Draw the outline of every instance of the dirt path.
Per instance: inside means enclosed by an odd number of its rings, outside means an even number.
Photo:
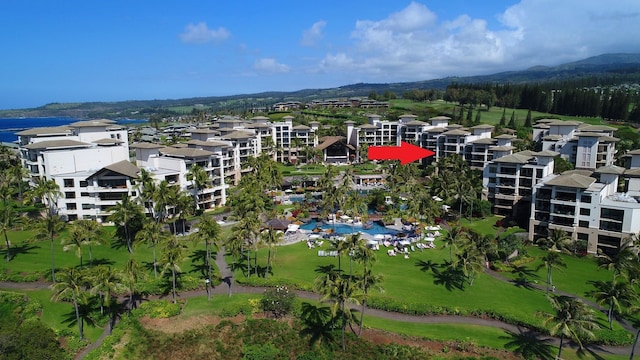
[[[366,308],[366,314],[385,319],[404,322],[430,324],[466,324],[499,328],[514,334],[530,334],[540,341],[546,340],[555,345],[559,345],[559,339],[547,336],[533,332],[526,328],[517,326],[493,319],[462,316],[440,315],[411,315]],[[263,293],[266,288],[262,287],[248,287],[235,284],[233,280],[233,274],[224,258],[224,250],[222,249],[216,255],[215,261],[220,271],[223,282],[211,290],[211,294],[220,295],[236,293],[253,293],[258,294]],[[620,355],[628,355],[631,351],[631,346],[621,347],[590,345],[588,349],[600,355],[605,356],[609,354]],[[32,290],[49,288],[50,284],[42,282],[32,283],[22,283],[0,282],[0,289]],[[98,347],[109,333],[109,328],[107,324],[102,335],[93,343],[77,355],[74,359],[81,359],[92,350]],[[206,290],[198,290],[178,293],[178,299],[186,299],[198,296],[206,296]],[[295,291],[299,297],[312,300],[319,300],[319,294],[303,291]],[[496,272],[487,269],[487,274],[501,281],[513,282]],[[160,296],[150,296],[141,300],[148,300],[168,298],[170,294]],[[632,332],[637,331],[631,325],[625,322],[621,322],[625,329]],[[600,309],[595,303],[582,299],[589,304]],[[544,291],[543,286],[531,285]],[[565,346],[576,347],[572,342]],[[560,292],[564,295],[576,296],[576,295]],[[640,351],[640,346],[636,346],[636,352]]]

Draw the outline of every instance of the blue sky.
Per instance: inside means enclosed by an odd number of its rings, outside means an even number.
[[[523,69],[536,65],[555,65],[609,52],[639,53],[640,47],[640,0],[490,0],[428,0],[412,1],[386,0],[308,1],[220,0],[153,1],[1,0],[0,5],[0,109],[34,107],[53,102],[69,102],[168,99],[333,87],[361,82],[377,83],[425,80],[449,76],[476,75]]]

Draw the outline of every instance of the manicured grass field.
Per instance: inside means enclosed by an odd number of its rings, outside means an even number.
[[[466,283],[462,285],[442,274],[438,274],[429,268],[430,264],[443,264],[449,257],[449,250],[444,247],[442,242],[436,241],[436,249],[412,252],[409,259],[405,259],[401,256],[391,257],[386,255],[384,248],[376,253],[378,260],[373,267],[374,271],[384,274],[384,294],[373,292],[373,296],[390,298],[405,304],[407,308],[425,308],[448,309],[450,313],[468,314],[475,311],[496,312],[507,318],[515,319],[534,326],[542,326],[541,318],[536,315],[537,311],[552,312],[544,291],[534,290],[516,286],[512,283],[498,280],[486,274],[480,274],[471,287]],[[273,272],[272,281],[276,283],[280,280],[284,283],[294,282],[304,288],[310,289],[317,274],[316,269],[321,266],[338,265],[338,259],[334,257],[317,257],[318,248],[309,250],[305,242],[279,247],[273,263]],[[582,295],[587,287],[589,264],[582,265],[585,259],[577,259],[576,272],[570,272],[566,280],[559,281],[563,274],[557,273],[559,287],[572,282],[582,282],[583,285],[573,284],[571,288],[580,291],[577,295]],[[341,256],[341,265],[344,272],[349,272],[350,265],[348,256]],[[259,252],[258,263],[262,266],[266,266],[266,249]],[[605,326],[606,320],[604,314],[599,314],[600,323]],[[361,272],[361,265],[354,263],[354,272]],[[245,275],[238,271],[235,278],[242,281]],[[326,242],[322,249],[329,250]],[[607,275],[603,269],[599,274]],[[617,323],[615,329],[621,329]]]

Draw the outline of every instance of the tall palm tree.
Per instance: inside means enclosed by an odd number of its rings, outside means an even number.
[[[321,301],[331,301],[330,309],[334,319],[341,318],[342,344],[342,349],[346,350],[345,331],[347,323],[347,316],[351,317],[351,311],[347,315],[346,306],[347,302],[358,306],[361,295],[359,287],[349,281],[348,277],[343,275],[341,271],[331,271],[322,276],[316,278],[315,289],[322,294]]]
[[[184,258],[184,251],[186,250],[186,246],[180,242],[176,236],[171,236],[162,245],[161,263],[163,264],[163,269],[162,274],[170,269],[172,277],[172,299],[175,304],[177,294],[176,290],[177,284],[177,274],[181,272],[181,268],[180,265]]]
[[[57,282],[52,285],[53,294],[52,297],[52,301],[57,301],[71,299],[75,309],[76,320],[78,325],[79,334],[80,340],[84,339],[83,324],[80,317],[79,304],[79,298],[82,294],[82,288],[83,290],[85,280],[84,273],[80,270],[72,268],[69,268],[62,271],[58,274]]]
[[[572,237],[565,231],[558,229],[549,229],[547,237],[539,239],[538,242],[540,244],[545,248],[554,251],[558,251],[568,253],[568,245]]]
[[[600,268],[606,269],[612,272],[612,280],[615,281],[616,277],[620,275],[626,278],[628,277],[628,271],[639,266],[638,259],[631,244],[628,242],[624,242],[615,253],[608,255],[603,253],[598,255],[597,261]]]
[[[456,260],[453,263],[454,266],[460,268],[465,276],[467,277],[470,286],[472,286],[474,281],[477,274],[484,271],[484,258],[480,252],[474,247],[470,246],[465,246],[459,254],[458,252]]]
[[[11,248],[11,244],[9,240],[9,231],[13,229],[20,221],[20,216],[15,209],[11,204],[5,204],[1,210],[0,208],[0,228],[3,234],[7,250],[6,251],[6,261],[9,262],[11,258],[10,252]]]
[[[60,216],[56,214],[57,215],[48,216],[44,217],[37,225],[35,237],[39,240],[49,240],[50,244],[51,266],[51,272],[52,282],[56,283],[55,269],[54,246],[54,241],[57,236],[64,229],[65,225]]]
[[[561,359],[561,355],[565,337],[567,337],[578,343],[581,349],[583,348],[582,339],[594,338],[593,330],[599,329],[594,311],[586,305],[579,299],[567,296],[557,296],[549,298],[555,313],[540,313],[544,320],[544,325],[550,328],[550,333],[555,336],[560,334],[560,341],[557,359]]]
[[[342,241],[345,253],[349,256],[350,262],[349,281],[351,281],[353,277],[353,261],[359,257],[361,253],[367,250],[366,245],[363,239],[361,238],[359,233],[354,233],[346,237],[345,241]]]
[[[593,296],[599,304],[608,308],[607,313],[610,331],[612,328],[613,314],[615,313],[621,314],[625,309],[634,310],[638,307],[634,305],[640,300],[640,296],[636,292],[632,285],[625,281],[615,280],[613,281],[594,281],[593,284],[595,289],[588,293]]]
[[[156,251],[158,246],[167,239],[171,235],[166,231],[164,229],[164,225],[155,221],[151,219],[147,219],[144,223],[142,229],[137,233],[135,237],[136,243],[140,244],[144,243],[145,244],[153,249],[153,260],[154,278],[157,278],[157,256]]]
[[[124,280],[121,272],[117,271],[109,266],[100,265],[94,268],[92,272],[93,273],[92,280],[93,287],[90,289],[90,293],[95,294],[100,294],[101,300],[101,313],[103,313],[103,308],[106,306],[109,320],[109,332],[111,333],[114,321],[113,318],[113,313],[111,303],[113,294],[117,294],[125,290]]]
[[[47,216],[51,217],[58,214],[57,201],[62,195],[59,185],[53,180],[47,180],[44,178],[38,178],[36,181],[34,186],[31,190],[31,196],[33,200],[40,201],[47,205]]]
[[[550,251],[542,258],[543,262],[538,268],[545,267],[547,271],[546,291],[548,294],[550,287],[553,287],[552,271],[555,269],[566,268],[566,264],[560,253],[554,251]]]
[[[67,252],[75,249],[75,254],[80,260],[80,268],[82,268],[82,250],[83,242],[85,235],[82,229],[74,224],[75,225],[71,228],[69,236],[65,238],[61,241],[61,245],[63,245],[63,251]]]
[[[374,274],[370,268],[365,267],[363,274],[359,278],[359,283],[361,287],[362,291],[361,308],[360,321],[360,325],[358,333],[358,337],[361,337],[363,327],[364,315],[366,307],[366,302],[369,296],[369,290],[376,289],[381,292],[385,290],[380,286],[384,278],[382,274]]]
[[[221,235],[222,230],[219,225],[213,217],[203,213],[199,218],[198,227],[198,231],[192,234],[194,241],[197,243],[204,241],[205,245],[205,249],[206,285],[207,296],[210,301],[210,284],[212,275],[211,264],[212,260],[211,251],[211,245],[215,246],[218,251],[220,247]]]
[[[136,181],[136,188],[138,192],[140,201],[145,209],[147,214],[155,219],[156,216],[153,202],[157,188],[156,183],[149,171],[143,168],[140,172]]]
[[[133,258],[131,256],[125,265],[123,272],[123,279],[128,288],[129,294],[129,312],[135,307],[135,301],[134,297],[135,293],[135,288],[136,284],[142,273],[141,268],[138,262]]]
[[[173,186],[170,185],[167,180],[163,180],[156,186],[156,190],[153,194],[153,200],[155,204],[155,211],[157,215],[157,221],[162,222],[166,220],[168,216],[168,208],[171,204],[172,190]]]
[[[192,165],[187,174],[187,180],[191,180],[194,186],[194,191],[193,195],[196,209],[199,209],[199,195],[202,189],[206,188],[211,184],[211,180],[208,174],[204,168],[198,165]]]
[[[444,242],[445,246],[449,248],[450,257],[450,261],[453,262],[453,249],[461,245],[463,241],[467,239],[468,235],[466,231],[458,224],[454,224],[449,230],[444,238]]]
[[[265,278],[268,278],[269,273],[271,268],[272,254],[272,249],[275,249],[276,246],[283,241],[284,237],[283,233],[281,231],[273,229],[271,226],[267,230],[262,233],[262,238],[263,242],[267,245],[268,250],[267,267],[265,274]]]
[[[119,202],[111,209],[111,213],[108,218],[111,221],[123,227],[124,231],[127,248],[129,253],[133,253],[132,240],[132,235],[130,232],[130,226],[129,224],[135,217],[140,215],[142,211],[140,210],[139,205],[134,202],[129,196],[125,194],[120,202]]]

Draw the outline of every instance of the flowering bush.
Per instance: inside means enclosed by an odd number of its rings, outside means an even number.
[[[271,288],[266,290],[261,301],[261,306],[263,311],[272,313],[275,318],[279,318],[285,316],[292,311],[296,297],[294,293],[290,291],[287,286],[277,286],[279,287]]]

